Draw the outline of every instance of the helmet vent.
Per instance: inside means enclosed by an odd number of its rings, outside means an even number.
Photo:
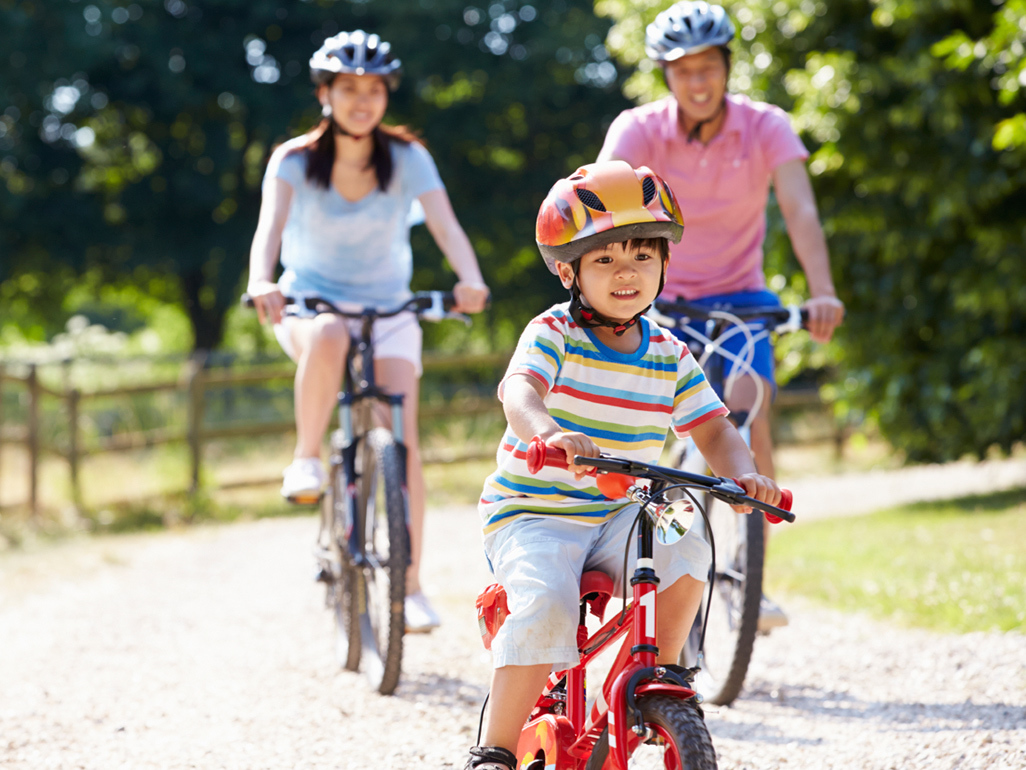
[[[643,199],[644,203],[646,206],[652,201],[656,194],[657,189],[655,181],[650,177],[645,177],[642,183]]]
[[[585,206],[594,210],[605,212],[606,210],[605,206],[595,193],[585,189],[576,189],[575,191],[578,198]]]

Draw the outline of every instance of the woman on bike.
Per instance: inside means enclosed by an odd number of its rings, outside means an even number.
[[[378,36],[358,30],[329,37],[310,60],[311,75],[324,116],[314,128],[276,148],[268,162],[258,223],[251,250],[249,290],[262,321],[269,319],[284,350],[296,361],[295,396],[297,439],[293,462],[284,470],[281,494],[290,500],[317,499],[327,478],[319,455],[338,392],[350,336],[349,322],[330,313],[305,318],[298,306],[285,307],[285,296],[315,295],[341,305],[386,307],[398,305],[410,296],[412,257],[409,235],[412,205],[419,202],[431,234],[456,273],[457,312],[481,312],[488,296],[473,249],[457,219],[431,156],[408,129],[383,123],[390,93],[398,84],[401,63]],[[417,429],[418,384],[421,361],[421,331],[414,315],[406,314],[378,321],[374,327],[376,379],[387,391],[403,394],[411,529],[411,554],[405,612],[409,631],[428,631],[439,623],[419,584],[425,498]],[[277,283],[273,279],[279,255],[284,271]]]
[[[661,67],[670,95],[664,99],[622,112],[610,125],[599,160],[622,159],[635,166],[646,165],[665,178],[690,216],[686,222],[688,237],[670,247],[673,255],[661,297],[671,301],[679,298],[712,308],[780,305],[777,297],[767,290],[763,268],[763,243],[766,233],[766,208],[772,184],[795,253],[805,272],[811,297],[806,303],[809,333],[817,342],[827,342],[845,315],[830,274],[829,256],[812,189],[804,164],[808,154],[782,109],[727,92],[734,27],[723,8],[701,1],[683,0],[658,15],[646,32],[646,54]],[[753,367],[768,387],[751,426],[751,443],[759,472],[774,477],[768,407],[775,392],[773,350],[767,338],[756,345]],[[728,405],[735,411],[754,408],[756,385],[742,377],[733,387]],[[788,622],[778,606],[765,598],[760,613],[760,631]],[[746,339],[736,334],[724,347],[737,356]]]

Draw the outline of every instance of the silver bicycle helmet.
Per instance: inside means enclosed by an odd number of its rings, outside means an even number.
[[[330,82],[336,74],[343,73],[377,75],[383,77],[391,90],[395,90],[398,85],[402,62],[392,56],[389,43],[381,40],[377,34],[369,34],[360,29],[350,32],[342,32],[327,39],[321,47],[311,58],[309,63],[312,81],[318,85]]]
[[[710,48],[726,46],[734,37],[735,29],[725,10],[720,5],[712,5],[701,0],[682,0],[659,14],[646,30],[646,55],[655,62],[672,62],[686,55],[697,53]]]

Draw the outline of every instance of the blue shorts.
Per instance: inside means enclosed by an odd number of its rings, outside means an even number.
[[[751,370],[771,384],[773,398],[776,394],[774,351],[772,343],[768,334],[761,334],[766,328],[765,323],[755,322],[747,325],[752,332],[759,337],[752,346],[744,333],[736,332],[722,341],[721,347],[734,356],[748,362],[747,367],[716,353],[711,354],[703,365],[704,372],[719,397],[723,399],[723,384],[729,376]],[[729,312],[730,308],[761,307],[782,307],[779,298],[770,290],[763,290],[710,296],[694,300],[688,300],[688,304],[710,309],[721,309]],[[685,326],[707,337],[711,337],[714,321],[692,321]],[[693,336],[676,327],[672,333],[696,351],[695,344],[700,345]],[[696,356],[701,360],[701,348],[697,348]]]

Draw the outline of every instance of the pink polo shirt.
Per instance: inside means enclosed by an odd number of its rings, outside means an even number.
[[[712,295],[765,289],[763,266],[763,243],[766,232],[766,209],[772,172],[785,161],[808,158],[808,152],[793,130],[787,114],[778,107],[730,94],[723,128],[706,146],[696,140],[690,144],[679,121],[676,101],[672,96],[622,112],[610,125],[601,156],[623,159],[633,166],[647,165],[669,184],[681,207],[685,228],[680,244],[670,244],[671,256],[663,297],[695,299]]]

